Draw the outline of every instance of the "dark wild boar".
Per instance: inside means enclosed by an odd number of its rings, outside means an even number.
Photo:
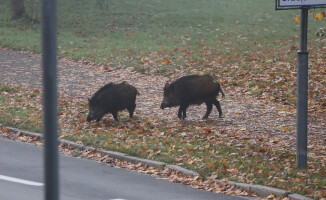
[[[106,113],[111,113],[116,121],[118,121],[118,111],[123,111],[121,110],[128,109],[130,118],[133,117],[133,113],[135,109],[136,105],[135,100],[136,102],[136,96],[138,93],[137,89],[133,86],[124,81],[123,83],[117,84],[113,83],[109,83],[98,90],[92,97],[89,101],[89,113],[87,117],[88,122],[95,120],[99,122]]]
[[[182,77],[171,83],[166,83],[164,90],[164,96],[163,100],[161,104],[161,109],[168,107],[174,107],[179,106],[178,116],[181,120],[186,118],[186,111],[189,106],[195,104],[199,105],[205,102],[207,107],[207,111],[203,118],[204,119],[208,118],[214,103],[219,113],[219,117],[223,116],[222,115],[222,110],[219,102],[216,98],[221,91],[223,97],[224,97],[224,93],[219,83],[213,81],[213,78],[209,75],[193,75]]]

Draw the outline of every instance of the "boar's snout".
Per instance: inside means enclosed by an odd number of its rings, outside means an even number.
[[[161,103],[160,108],[163,109],[166,107],[163,103]]]
[[[163,109],[167,107],[169,107],[169,105],[168,101],[164,98],[161,104],[160,108]]]
[[[86,122],[90,122],[92,120],[90,116],[91,115],[88,115],[86,120],[88,121]]]
[[[89,113],[86,120],[88,121],[86,122],[89,122],[97,118],[95,113],[94,110],[91,109],[89,112]]]

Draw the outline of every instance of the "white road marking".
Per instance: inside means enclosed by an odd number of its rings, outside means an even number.
[[[124,199],[109,199],[112,200],[126,200]]]
[[[3,180],[13,182],[27,185],[34,186],[42,186],[45,184],[36,182],[20,179],[16,178],[7,176],[0,175],[0,180]]]

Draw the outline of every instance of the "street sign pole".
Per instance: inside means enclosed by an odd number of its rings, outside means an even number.
[[[326,0],[306,0],[302,1],[290,0],[275,0],[276,4],[276,10],[301,9],[300,34],[300,50],[298,51],[297,80],[297,126],[296,161],[296,165],[298,169],[307,169],[307,150],[308,112],[308,60],[307,41],[308,19],[308,10],[311,8],[326,8]]]
[[[308,61],[307,40],[308,18],[308,8],[301,8],[300,43],[300,49],[298,52],[297,80],[297,146],[297,155],[296,153],[297,167],[299,169],[307,169],[307,135],[308,111],[307,113],[308,107]]]
[[[58,158],[58,148],[57,125],[57,88],[56,49],[56,0],[42,0],[42,56],[43,78],[43,85],[44,93],[43,97],[44,119],[44,155],[45,177],[45,200],[58,200],[59,198]]]

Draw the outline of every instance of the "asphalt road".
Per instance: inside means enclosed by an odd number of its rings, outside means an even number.
[[[173,183],[163,180],[159,180],[154,177],[123,169],[115,168],[100,164],[90,160],[65,156],[60,154],[60,199],[63,200],[155,200],[239,200],[243,198],[224,195],[207,192],[195,189],[179,184]],[[0,137],[0,200],[36,200],[44,198],[43,173],[43,148],[32,144],[22,143],[5,139]]]

